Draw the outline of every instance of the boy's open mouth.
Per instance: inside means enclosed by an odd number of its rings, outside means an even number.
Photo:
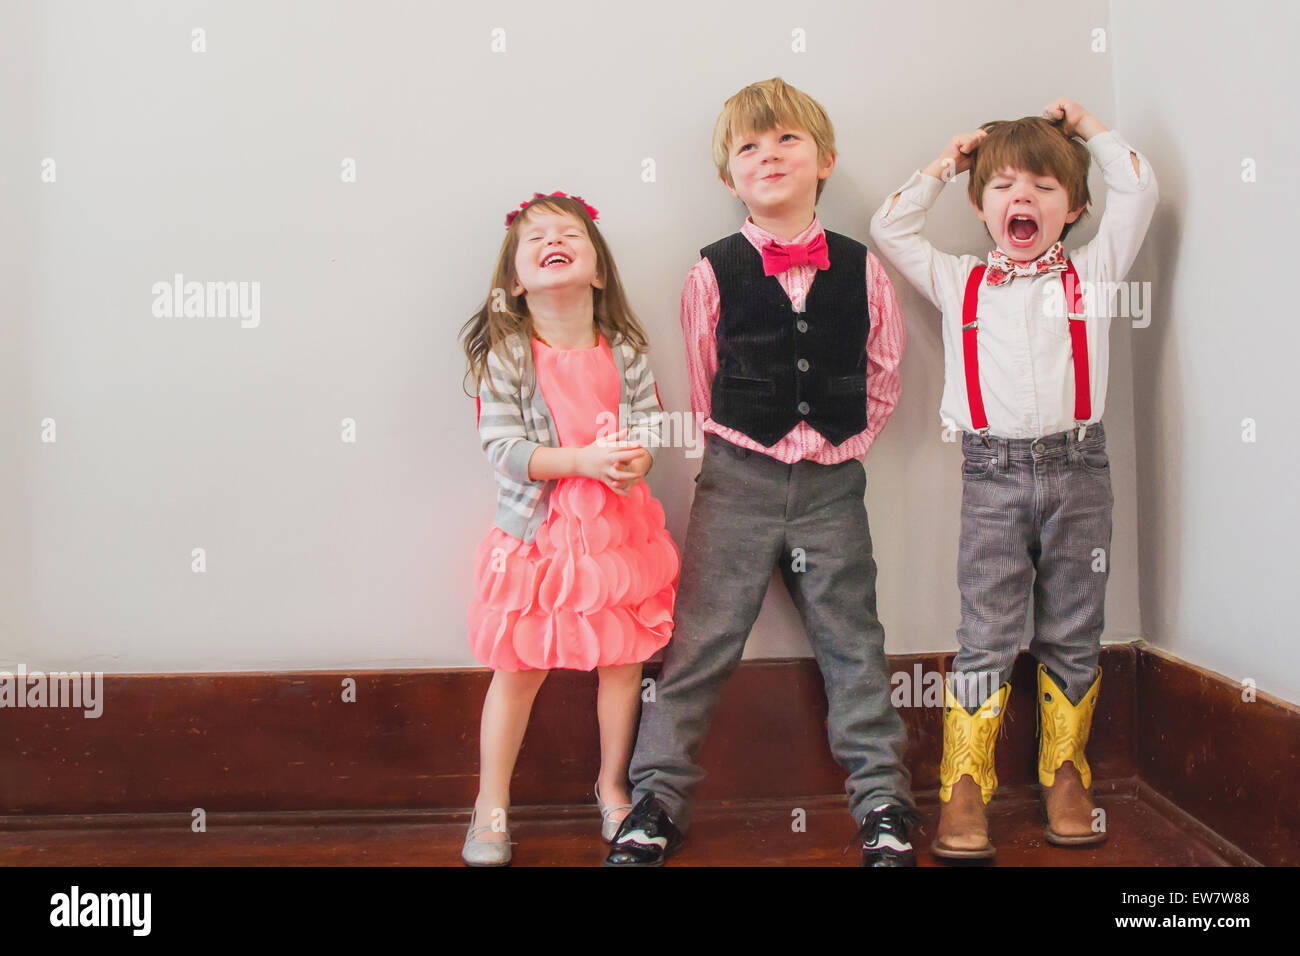
[[[1039,226],[1033,218],[1027,215],[1018,214],[1009,219],[1007,232],[1009,241],[1014,245],[1025,247],[1032,245],[1039,231]]]

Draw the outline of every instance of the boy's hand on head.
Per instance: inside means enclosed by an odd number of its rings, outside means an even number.
[[[1062,132],[1071,137],[1078,135],[1086,141],[1106,128],[1079,104],[1071,99],[1062,97],[1052,101],[1043,109],[1043,116],[1050,121],[1060,122]]]
[[[923,172],[946,183],[955,178],[959,174],[968,170],[972,164],[972,154],[987,135],[985,130],[980,129],[972,132],[957,134],[945,146],[937,159],[928,166]]]

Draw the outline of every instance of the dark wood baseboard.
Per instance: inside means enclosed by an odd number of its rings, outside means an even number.
[[[1140,653],[1136,690],[1139,711],[1135,741],[1139,774],[1148,786],[1265,865],[1300,865],[1300,707],[1259,692],[1251,702],[1243,701],[1241,684],[1148,646]]]
[[[423,671],[312,672],[105,676],[103,716],[93,720],[67,709],[6,709],[0,713],[8,745],[0,749],[0,827],[28,826],[44,815],[189,813],[200,806],[210,813],[299,811],[452,812],[470,806],[477,790],[478,719],[491,672],[479,668]],[[1150,786],[1262,862],[1297,862],[1297,709],[1269,699],[1231,709],[1230,730],[1222,730],[1229,702],[1199,670],[1136,643],[1102,648],[1103,681],[1088,754],[1097,782],[1144,777]],[[821,677],[813,660],[805,659],[744,661],[725,688],[700,761],[710,773],[699,793],[701,801],[766,800],[843,793],[844,773],[829,754]],[[542,685],[511,789],[515,807],[587,804],[599,763],[595,674],[556,670]],[[997,753],[999,781],[1005,788],[1031,787],[1036,778],[1035,662],[1022,654],[1012,677],[1013,692]],[[908,703],[899,709],[911,735],[907,763],[917,795],[937,789],[942,732],[942,708]],[[891,656],[891,673],[924,674],[949,670],[952,653]],[[344,679],[356,681],[356,703],[341,699]],[[1208,701],[1214,701],[1215,718],[1188,719]],[[1186,763],[1194,743],[1209,763]],[[1268,826],[1234,827],[1234,814]],[[1235,742],[1254,735],[1256,746],[1247,752]]]
[[[10,744],[0,750],[0,814],[207,811],[463,808],[472,804],[477,788],[479,718],[491,671],[476,668],[423,671],[317,672],[105,676],[103,716],[91,720],[70,709],[7,709],[0,713]],[[710,773],[699,794],[702,800],[765,799],[841,792],[845,776],[828,749],[823,681],[813,659],[744,661],[724,688],[700,761]],[[588,801],[599,763],[595,673],[557,670],[548,676],[538,695],[511,791],[514,805],[576,804]],[[1132,726],[1137,650],[1127,644],[1103,650],[1103,684],[1089,755],[1098,777],[1127,777],[1136,773]],[[999,780],[1010,787],[1035,780],[1034,662],[1023,654],[1012,678],[1013,692],[997,753]],[[941,707],[909,705],[900,708],[911,738],[907,761],[916,791],[935,788],[942,735]],[[953,654],[892,656],[890,673],[946,673]],[[341,700],[346,678],[356,681],[356,703]]]

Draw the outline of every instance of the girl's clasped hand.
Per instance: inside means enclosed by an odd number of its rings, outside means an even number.
[[[645,475],[649,468],[651,457],[640,443],[624,441],[629,429],[625,428],[612,435],[598,437],[594,442],[577,451],[577,469],[582,476],[600,481],[616,493],[625,496],[630,493],[632,486]]]

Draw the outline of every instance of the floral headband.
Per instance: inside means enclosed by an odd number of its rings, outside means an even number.
[[[581,204],[594,223],[598,218],[598,210],[586,202],[579,196],[575,195],[569,196],[561,191],[556,191],[549,195],[573,199]],[[515,217],[532,202],[546,195],[540,192],[535,192],[532,199],[519,204],[519,208],[507,214],[505,222],[509,228]]]

